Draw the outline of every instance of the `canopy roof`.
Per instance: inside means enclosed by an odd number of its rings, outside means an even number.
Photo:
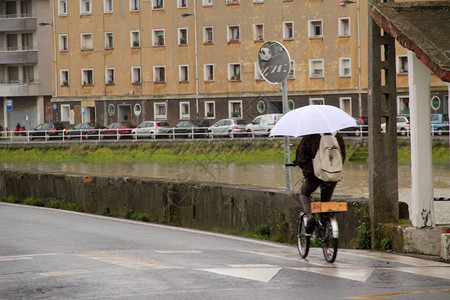
[[[395,38],[403,47],[415,52],[416,56],[436,75],[445,82],[450,82],[450,1],[428,1],[424,2],[399,2],[379,3],[371,5],[369,13],[378,26]]]

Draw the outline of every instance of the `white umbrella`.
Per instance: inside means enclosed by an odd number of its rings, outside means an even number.
[[[331,133],[348,127],[357,126],[355,119],[342,110],[336,107],[328,105],[310,105],[295,109],[285,114],[276,124],[272,129],[269,136],[290,136],[297,137],[311,134],[326,133]]]

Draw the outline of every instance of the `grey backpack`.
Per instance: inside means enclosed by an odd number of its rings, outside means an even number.
[[[341,151],[336,136],[335,138],[336,132],[331,135],[325,135],[321,134],[321,138],[319,148],[313,160],[314,173],[316,177],[326,182],[336,182],[341,180],[343,167]]]

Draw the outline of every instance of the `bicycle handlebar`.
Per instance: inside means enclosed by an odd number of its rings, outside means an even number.
[[[294,163],[293,163],[289,164],[285,164],[286,167],[294,167],[298,165]]]

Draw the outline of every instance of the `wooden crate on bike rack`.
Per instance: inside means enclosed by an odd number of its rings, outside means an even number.
[[[312,202],[311,205],[311,212],[314,213],[335,212],[347,211],[347,202]]]

